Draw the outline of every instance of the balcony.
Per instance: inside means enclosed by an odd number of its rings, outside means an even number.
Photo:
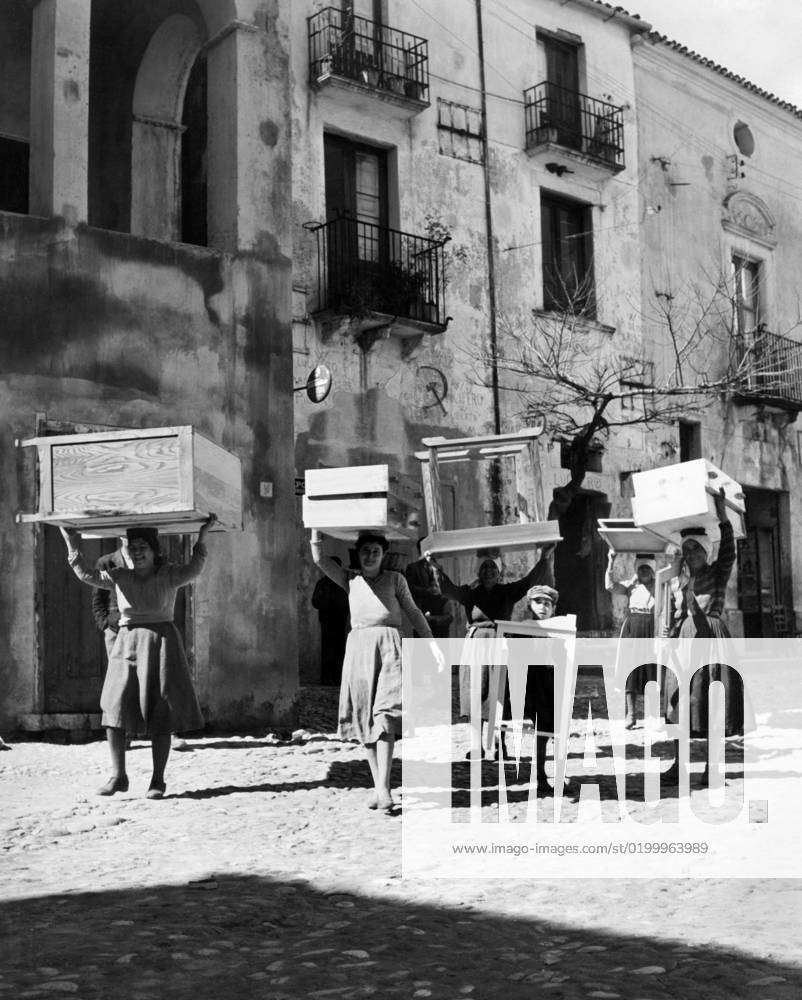
[[[733,396],[737,402],[768,405],[790,411],[802,411],[802,343],[759,329],[758,330],[735,337],[736,370],[743,381]]]
[[[407,337],[439,333],[445,330],[449,318],[445,316],[444,241],[437,241],[351,218],[341,218],[324,224],[308,227],[316,234],[318,279],[317,312],[350,317],[360,332],[387,326],[396,336]]]
[[[548,82],[543,82],[524,91],[526,142],[526,150],[533,158],[543,161],[549,159],[557,162],[547,164],[557,175],[578,170],[590,176],[604,176],[618,173],[625,168],[623,138],[623,108],[610,104]]]
[[[397,118],[410,118],[429,107],[428,40],[418,37],[345,12],[338,8],[329,7],[310,17],[308,23],[310,82],[322,92],[328,92],[339,101],[366,113],[375,113],[376,100],[382,100]]]

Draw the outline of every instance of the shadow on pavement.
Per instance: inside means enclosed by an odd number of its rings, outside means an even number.
[[[0,905],[2,995],[32,997],[71,994],[86,1000],[162,1000],[217,1000],[221,998],[284,1000],[414,997],[485,1000],[550,997],[568,1000],[597,996],[659,1000],[731,1000],[742,997],[798,998],[802,989],[802,972],[798,967],[713,946],[687,947],[663,938],[604,932],[536,919],[515,918],[467,907],[442,906],[345,892],[320,892],[304,880],[222,875],[197,883],[22,899]],[[521,881],[522,898],[529,883]]]
[[[367,762],[359,760],[354,761],[337,761],[328,767],[326,776],[318,780],[262,782],[252,785],[235,785],[231,784],[187,791],[172,796],[168,795],[164,798],[173,798],[206,799],[235,794],[257,792],[282,792],[305,791],[320,788],[372,788]],[[401,780],[401,762],[395,759],[392,766],[391,779],[394,787],[399,787]]]

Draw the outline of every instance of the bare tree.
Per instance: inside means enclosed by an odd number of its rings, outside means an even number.
[[[622,355],[612,332],[587,318],[593,307],[593,292],[576,279],[562,284],[564,308],[558,312],[533,312],[528,322],[501,317],[498,352],[483,351],[475,360],[481,362],[480,384],[490,384],[484,373],[496,364],[502,389],[519,395],[523,420],[534,410],[546,412],[552,435],[570,443],[572,482],[576,488],[584,476],[589,450],[614,427],[662,425],[705,409],[714,400],[742,396],[802,405],[802,346],[786,335],[802,325],[799,314],[783,337],[769,331],[762,322],[750,327],[732,277],[703,273],[699,281],[676,290],[670,286],[655,289],[641,318],[652,354],[644,350],[633,356]]]

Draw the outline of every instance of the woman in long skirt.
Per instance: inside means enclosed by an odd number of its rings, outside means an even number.
[[[359,535],[355,547],[361,570],[356,574],[348,572],[336,561],[323,553],[320,532],[312,530],[311,549],[314,562],[323,573],[345,590],[348,595],[352,631],[347,638],[340,694],[338,733],[343,739],[355,739],[363,743],[374,786],[368,806],[390,814],[395,807],[390,788],[391,767],[395,740],[401,737],[402,709],[401,639],[400,632],[402,613],[409,619],[419,636],[431,639],[432,633],[424,615],[415,604],[404,575],[383,569],[383,560],[389,544],[384,535],[366,532]]]
[[[635,558],[636,576],[624,581],[616,581],[613,577],[613,568],[617,553],[611,549],[609,554],[604,586],[609,593],[626,595],[628,602],[628,612],[621,629],[620,639],[654,638],[655,575],[653,555],[649,554],[638,554]],[[627,677],[625,689],[625,727],[630,730],[636,726],[635,707],[636,696],[643,694],[647,681],[656,680],[656,669],[654,664],[644,664],[632,671]]]
[[[112,776],[98,791],[103,796],[128,791],[129,782],[126,770],[126,734],[147,733],[152,741],[152,775],[146,798],[161,799],[166,791],[164,773],[170,749],[171,733],[199,729],[205,724],[191,681],[183,645],[173,620],[177,590],[200,575],[206,560],[205,535],[216,519],[212,514],[201,528],[189,564],[167,564],[161,556],[157,530],[144,525],[126,530],[132,568],[120,567],[104,571],[87,567],[78,547],[79,532],[62,528],[71,567],[80,581],[97,588],[115,591],[120,615],[119,630],[110,654],[100,702],[111,756]]]

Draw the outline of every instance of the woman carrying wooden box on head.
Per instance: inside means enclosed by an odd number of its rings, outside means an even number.
[[[202,526],[189,563],[180,565],[166,563],[161,555],[157,530],[150,527],[132,527],[127,530],[128,550],[134,568],[117,568],[104,572],[86,567],[78,547],[78,532],[61,528],[68,552],[68,561],[79,580],[94,587],[115,591],[120,614],[120,627],[111,653],[101,696],[102,723],[106,728],[112,763],[112,776],[98,791],[102,796],[127,791],[129,783],[125,765],[126,733],[146,732],[151,736],[153,772],[146,798],[161,799],[165,791],[164,772],[170,750],[171,733],[202,728],[204,722],[190,677],[182,642],[173,620],[176,595],[179,588],[188,584],[202,572],[206,558],[205,536],[217,517],[213,513]]]
[[[724,642],[731,636],[721,617],[724,607],[726,589],[736,558],[733,529],[727,516],[726,502],[723,489],[715,496],[715,509],[719,522],[720,540],[717,558],[711,562],[713,540],[703,527],[688,527],[681,531],[681,550],[674,562],[673,570],[678,577],[678,589],[681,596],[681,603],[670,632],[671,637],[687,639],[703,639],[709,641],[709,661],[702,671],[694,675],[689,697],[689,736],[708,739],[709,685],[711,681],[721,681],[725,690],[725,736],[738,735],[744,732],[744,693],[742,680],[738,672],[727,665],[727,651]],[[679,716],[679,693],[673,675],[661,692],[662,706],[668,723],[677,723]],[[679,775],[679,748],[677,744],[674,763],[660,778],[665,783],[676,783]],[[705,783],[708,779],[708,766],[706,762],[703,777]]]
[[[402,611],[420,636],[431,639],[432,633],[424,615],[415,604],[404,576],[398,572],[384,570],[382,564],[389,544],[383,535],[371,532],[360,533],[355,546],[360,566],[358,574],[349,573],[332,558],[323,554],[320,532],[313,529],[311,537],[312,558],[319,569],[348,593],[352,629],[347,638],[339,705],[339,735],[346,739],[357,739],[364,745],[375,789],[368,803],[369,807],[391,814],[395,806],[390,789],[390,774],[395,740],[401,735],[402,691],[400,626]],[[434,652],[439,664],[443,657]]]

